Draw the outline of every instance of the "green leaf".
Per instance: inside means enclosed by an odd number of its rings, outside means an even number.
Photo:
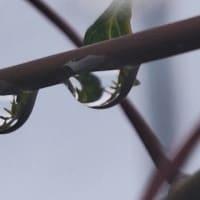
[[[107,40],[124,35],[129,34],[132,32],[131,28],[131,24],[130,24],[132,12],[131,6],[131,0],[114,0],[108,8],[95,22],[92,26],[90,26],[85,35],[84,42],[85,45],[105,40]],[[109,101],[104,104],[105,105],[100,106],[100,108],[104,108],[109,107],[118,103],[127,95],[133,85],[138,85],[139,81],[137,79],[136,81],[136,76],[139,66],[135,66],[134,68],[129,66],[124,66],[122,70],[120,70],[118,81],[116,89],[116,91],[112,96]]]
[[[107,9],[94,23],[94,24],[89,27],[85,35],[84,42],[85,45],[111,39],[117,37],[131,33],[131,27],[130,23],[131,17],[131,0],[116,0],[111,3],[111,5]]]

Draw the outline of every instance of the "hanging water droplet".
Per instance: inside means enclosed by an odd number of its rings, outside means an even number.
[[[14,95],[4,95],[0,96],[0,134],[10,133],[18,128],[23,125],[30,115],[32,111],[35,101],[37,95],[37,91],[22,91],[18,93],[20,94]]]
[[[68,79],[65,83],[75,98],[80,102],[90,107],[95,108],[106,108],[114,105],[120,102],[128,93],[132,87],[134,83],[138,69],[138,67],[135,68],[127,66],[120,70],[116,70],[96,72],[77,75]]]
[[[0,129],[5,129],[9,128],[9,127],[14,125],[17,121],[17,119],[16,118],[12,116],[12,111],[14,107],[13,108],[15,101],[16,103],[16,95],[7,95],[5,96],[0,96]]]

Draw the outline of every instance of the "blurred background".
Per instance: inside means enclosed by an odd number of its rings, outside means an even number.
[[[132,128],[118,106],[101,111],[87,108],[76,101],[63,84],[41,90],[32,115],[22,128],[9,135],[0,135],[0,197],[5,200],[15,199],[28,200],[33,200],[37,199],[60,200],[68,199],[73,200],[81,199],[94,200],[108,200],[112,199],[119,200],[139,199],[154,167],[146,151]],[[157,134],[169,155],[174,149],[184,141],[192,127],[199,121],[200,115],[199,70],[198,66],[200,62],[200,51],[192,51],[192,52],[148,63],[142,65],[138,77],[142,84],[131,90],[129,97]],[[76,48],[64,35],[36,10],[25,1],[17,0],[0,0],[0,11],[1,26],[0,35],[0,67],[3,68]],[[200,2],[195,0],[167,0],[133,0],[133,12],[132,25],[134,32],[136,32],[164,24],[188,18],[200,14]],[[45,0],[48,4],[73,25],[75,29],[83,37],[86,30],[109,4],[111,0],[96,1],[92,0]],[[199,148],[195,149],[184,169],[188,173],[192,173],[198,169],[200,165]]]

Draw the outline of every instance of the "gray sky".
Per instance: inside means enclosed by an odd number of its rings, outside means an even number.
[[[57,199],[62,200],[67,199],[74,200],[81,199],[94,200],[107,200],[138,199],[140,195],[153,166],[145,150],[129,124],[125,119],[118,107],[100,111],[90,109],[76,102],[65,86],[60,85],[41,90],[31,117],[22,128],[11,134],[0,136],[0,197],[5,200],[17,199],[26,200],[44,199],[53,200]],[[71,42],[67,41],[65,36],[61,33],[29,5],[25,1],[17,0],[0,0],[1,33],[0,42],[0,67],[6,67],[75,48]],[[175,144],[179,143],[190,128],[197,122],[200,115],[199,71],[198,67],[200,56],[199,50],[186,54],[167,59],[171,61],[172,79],[177,83],[173,86],[176,92],[174,102],[177,109],[176,120],[176,130],[177,134],[173,142]],[[46,0],[52,7],[73,24],[77,31],[83,36],[86,29],[111,1],[77,0]],[[200,10],[200,2],[195,0],[178,0],[169,2],[168,12],[165,23],[198,15]],[[148,106],[148,99],[146,95],[148,87],[147,63],[141,67],[139,75],[142,85],[132,89],[129,95],[148,121],[152,121]],[[146,13],[151,11],[158,3],[165,1],[147,0],[137,0],[134,7],[133,16],[134,31],[138,31],[147,28],[145,20],[148,20]],[[195,155],[186,168],[187,172],[192,172],[198,168],[200,161]],[[156,23],[147,27],[160,25]]]

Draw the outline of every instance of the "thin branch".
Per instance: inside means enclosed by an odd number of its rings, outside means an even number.
[[[160,143],[155,134],[145,121],[138,111],[136,109],[133,104],[130,103],[130,101],[125,99],[125,100],[121,102],[121,107],[126,116],[132,125],[136,130],[138,134],[138,135],[143,142],[152,159],[159,170],[160,170],[161,166],[161,161],[166,163],[166,166],[170,166],[171,164],[171,162],[167,157],[163,151],[163,148]],[[171,176],[169,179],[167,179],[169,183],[173,183],[172,182]]]
[[[89,55],[97,55],[106,56],[107,62],[101,67],[96,67],[91,71],[102,70],[107,70],[115,68],[117,66],[123,66],[127,64],[136,65],[142,63],[163,58],[200,48],[200,16],[155,28],[126,36],[82,47],[78,49],[36,60],[0,70],[0,79],[6,81],[10,82],[24,89],[37,89],[57,84],[63,82],[66,77],[70,72],[64,66],[65,64],[74,59],[83,58]],[[109,63],[109,66],[105,65]],[[112,62],[110,69],[109,67]]]
[[[52,21],[54,25],[55,25],[66,35],[67,35],[74,44],[79,47],[82,46],[82,42],[81,38],[73,28],[66,22],[55,12],[46,4],[43,1],[39,0],[25,0],[28,2],[33,6],[36,8],[45,16],[51,21]]]
[[[145,200],[152,200],[155,196],[160,187],[161,187],[164,180],[169,179],[174,179],[178,176],[177,175],[179,169],[183,164],[186,160],[187,158],[190,154],[194,147],[197,143],[199,141],[200,135],[200,122],[199,124],[196,128],[189,136],[189,137],[183,145],[175,156],[171,163],[171,166],[169,167],[168,163],[163,162],[162,166],[162,170],[157,171],[155,175],[152,178],[152,180],[147,189],[147,191],[142,199]]]

